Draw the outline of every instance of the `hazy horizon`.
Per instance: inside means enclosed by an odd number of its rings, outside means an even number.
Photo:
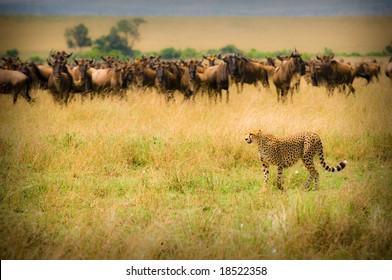
[[[70,0],[61,0],[57,1],[43,0],[0,0],[0,15],[30,14],[35,15],[58,15],[62,14],[77,15],[117,15],[122,16],[126,15],[135,16],[365,16],[392,15],[392,0],[375,0],[371,1],[365,0],[298,0],[294,1],[286,0],[276,0],[272,1],[260,0],[247,0],[243,1],[225,0],[190,0],[186,1],[176,0],[114,0],[110,1],[102,0],[88,0],[84,1]]]

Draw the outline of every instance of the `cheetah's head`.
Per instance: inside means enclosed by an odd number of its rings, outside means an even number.
[[[259,133],[259,131],[257,130],[248,130],[245,134],[245,141],[249,144],[251,144],[253,141],[253,137]]]

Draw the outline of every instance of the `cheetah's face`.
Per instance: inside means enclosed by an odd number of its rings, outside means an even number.
[[[249,144],[251,144],[253,141],[252,136],[253,138],[253,134],[248,132],[246,133],[245,134],[245,141]]]

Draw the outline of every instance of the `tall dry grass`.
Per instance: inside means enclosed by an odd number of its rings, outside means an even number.
[[[231,89],[230,103],[213,104],[199,95],[194,103],[184,103],[179,95],[175,103],[168,104],[154,92],[142,93],[132,89],[127,92],[128,100],[108,99],[78,100],[65,107],[55,105],[46,91],[32,92],[38,101],[31,106],[21,99],[14,107],[9,96],[0,96],[0,197],[1,225],[0,258],[5,259],[390,259],[392,255],[392,192],[391,188],[392,154],[392,90],[389,82],[383,76],[380,82],[364,86],[364,82],[356,81],[356,97],[345,97],[337,93],[329,99],[324,90],[302,84],[300,93],[295,95],[293,104],[277,104],[275,90],[259,92],[249,85],[241,95]],[[309,174],[301,163],[284,170],[284,193],[276,189],[276,168],[271,169],[268,192],[261,193],[262,169],[257,158],[257,147],[245,144],[243,131],[250,128],[261,128],[280,137],[305,130],[317,132],[322,139],[327,163],[335,164],[346,158],[350,164],[340,173],[327,173],[317,164],[320,175],[320,190],[307,192],[302,188]]]

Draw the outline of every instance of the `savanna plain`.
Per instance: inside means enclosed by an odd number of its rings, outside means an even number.
[[[324,88],[313,87],[302,81],[300,91],[286,104],[277,103],[275,89],[257,91],[253,86],[245,86],[243,93],[237,94],[235,87],[230,87],[230,103],[215,103],[200,95],[192,102],[184,102],[178,94],[174,103],[168,103],[154,91],[127,90],[127,99],[110,98],[81,101],[79,97],[65,107],[54,104],[48,91],[34,90],[30,93],[37,101],[30,106],[21,97],[14,106],[10,96],[0,95],[0,255],[1,259],[392,259],[392,85],[382,72],[379,80],[366,85],[364,80],[355,80],[355,97],[336,92],[329,98]],[[309,174],[301,162],[284,170],[284,192],[276,188],[276,167],[271,167],[268,191],[262,192],[263,175],[256,146],[246,144],[243,133],[248,129],[261,129],[278,136],[286,136],[302,131],[315,131],[323,141],[325,161],[334,166],[344,159],[348,161],[347,167],[339,173],[324,172],[315,157],[316,166],[320,174],[320,186],[318,190],[305,191],[304,186]]]

